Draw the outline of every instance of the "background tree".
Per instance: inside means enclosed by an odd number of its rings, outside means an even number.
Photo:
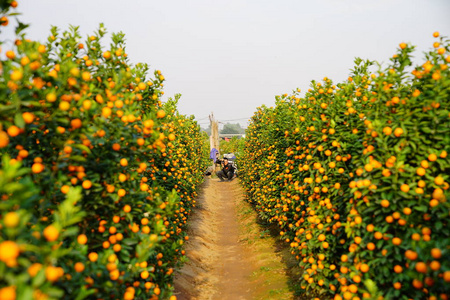
[[[226,123],[223,128],[220,132],[222,134],[243,134],[245,133],[245,129],[241,127],[242,126],[238,123],[233,124],[229,123]]]

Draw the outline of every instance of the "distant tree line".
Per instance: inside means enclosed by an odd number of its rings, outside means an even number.
[[[223,126],[222,130],[219,131],[220,134],[243,134],[245,133],[245,129],[241,127],[242,126],[238,123],[233,124],[231,123],[227,123]],[[207,129],[202,128],[202,130],[206,132],[209,136],[211,133],[211,126],[209,125]]]

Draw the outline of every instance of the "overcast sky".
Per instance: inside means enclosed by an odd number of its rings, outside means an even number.
[[[387,62],[402,41],[419,46],[415,56],[422,57],[422,52],[430,48],[433,42],[432,32],[437,31],[450,36],[450,0],[228,0],[155,0],[120,1],[116,0],[78,0],[74,1],[52,0],[20,0],[18,10],[23,13],[21,20],[32,25],[28,30],[28,38],[44,41],[49,34],[50,26],[54,25],[66,29],[69,24],[79,25],[83,36],[91,34],[102,21],[110,32],[124,31],[127,41],[127,52],[133,63],[144,62],[149,64],[152,70],[160,69],[165,77],[165,97],[182,93],[179,108],[182,113],[195,116],[205,128],[207,117],[212,111],[218,120],[246,125],[247,120],[260,104],[273,105],[275,95],[289,93],[296,88],[307,90],[312,79],[319,80],[326,76],[337,82],[344,80],[353,66],[354,56]]]

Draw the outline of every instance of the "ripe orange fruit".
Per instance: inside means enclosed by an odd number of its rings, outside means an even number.
[[[391,135],[392,133],[392,128],[390,127],[384,127],[383,129],[383,133],[386,135]]]
[[[86,235],[84,234],[80,234],[77,238],[77,242],[82,245],[84,245],[87,243],[87,239],[88,240]]]
[[[43,232],[44,237],[49,241],[54,241],[58,239],[59,235],[59,231],[55,226],[51,225],[50,225],[46,227]]]
[[[83,180],[82,187],[85,189],[90,189],[92,186],[92,182],[89,180],[85,180],[84,182]]]
[[[88,257],[91,262],[94,262],[98,260],[98,254],[96,252],[93,252],[89,253]]]
[[[431,254],[434,259],[440,259],[442,257],[442,253],[440,249],[438,248],[434,248],[432,249],[431,250]]]
[[[436,176],[438,177],[435,177],[434,181],[436,185],[443,185],[444,183],[444,179],[440,176]]]
[[[20,134],[20,130],[17,126],[13,125],[11,126],[7,129],[8,136],[9,135],[11,137],[15,137],[19,135]]]
[[[166,112],[163,110],[158,110],[157,114],[157,118],[164,118],[166,116]]]
[[[395,236],[392,240],[392,243],[397,246],[401,244],[402,240],[400,238],[396,237]]]
[[[126,193],[125,189],[119,189],[117,194],[118,194],[119,197],[123,197],[127,194]]]
[[[5,214],[3,220],[5,227],[10,228],[17,227],[19,224],[20,219],[18,214],[15,212],[7,212],[9,213]]]
[[[409,192],[410,188],[409,185],[405,184],[402,184],[400,188],[401,190],[402,191],[406,193]]]
[[[421,176],[425,175],[426,171],[424,168],[418,168],[416,171],[417,175]]]
[[[437,160],[437,155],[433,153],[429,155],[428,158],[429,161],[433,162]]]
[[[397,273],[402,273],[403,269],[400,265],[396,265],[395,267],[394,265],[394,272]]]
[[[36,174],[41,173],[44,169],[45,168],[43,164],[39,163],[34,163],[32,166],[32,172]]]
[[[71,120],[71,126],[73,129],[77,129],[82,127],[82,122],[81,120],[77,118],[78,119],[75,119]]]
[[[417,262],[415,268],[417,272],[422,273],[426,273],[428,268],[427,269],[427,265],[423,262]]]
[[[443,278],[445,282],[450,282],[450,271],[445,271],[443,274]]]
[[[84,271],[85,267],[83,263],[81,262],[77,262],[74,267],[75,271],[79,273]]]
[[[400,43],[399,45],[401,49],[405,49],[407,46],[407,44],[405,43]]]
[[[439,262],[435,260],[436,261],[432,261],[430,264],[430,269],[434,271],[438,271],[439,270],[441,266]]]
[[[18,245],[15,242],[11,241],[4,241],[0,243],[0,261],[2,261],[6,263],[6,264],[10,264],[14,261],[14,264],[16,259],[19,255],[20,250]]]
[[[63,274],[64,271],[60,271],[63,269],[56,267],[52,266],[48,266],[45,270],[45,275],[48,281],[53,282],[57,281]]]
[[[129,213],[131,210],[131,206],[129,205],[125,205],[123,208],[123,210],[124,212]]]
[[[69,192],[70,188],[71,187],[67,185],[63,185],[61,188],[61,192],[64,194],[67,194]]]
[[[124,167],[128,165],[128,163],[127,159],[123,158],[120,160],[120,165]]]
[[[15,55],[14,51],[10,50],[9,49],[6,53],[7,58],[12,59],[16,58],[15,57]]]
[[[0,289],[0,299],[5,300],[16,300],[16,287],[14,286],[9,286]]]
[[[394,134],[396,137],[400,137],[404,132],[402,128],[399,127],[394,130]]]
[[[369,267],[367,264],[361,264],[360,269],[360,271],[364,273],[368,272],[370,268]]]
[[[31,277],[35,277],[42,268],[42,264],[38,263],[33,263],[28,269],[27,271]]]
[[[414,279],[412,283],[413,286],[417,289],[421,289],[423,287],[423,283],[419,280],[418,279]]]
[[[3,131],[0,130],[0,148],[2,148],[6,147],[9,143],[9,137],[7,133]]]

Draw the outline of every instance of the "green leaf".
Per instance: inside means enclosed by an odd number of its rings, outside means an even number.
[[[19,127],[19,128],[23,128],[25,126],[25,122],[23,118],[21,113],[17,112],[14,118],[14,121],[15,125]]]

